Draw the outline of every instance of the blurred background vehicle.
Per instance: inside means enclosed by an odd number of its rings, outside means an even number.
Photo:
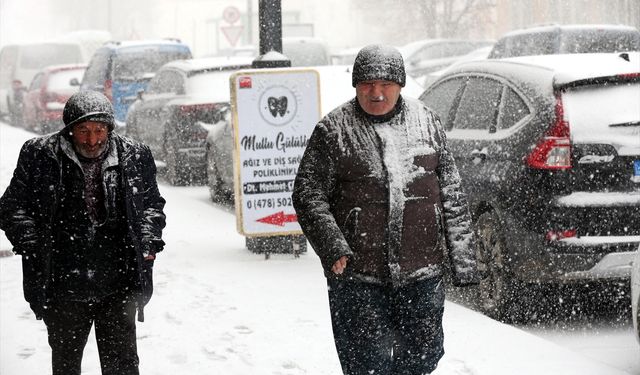
[[[150,82],[147,90],[140,94],[129,110],[126,120],[126,133],[133,138],[142,141],[150,147],[156,159],[165,162],[167,179],[171,184],[178,185],[188,184],[194,181],[204,180],[206,169],[205,144],[209,128],[222,119],[228,110],[229,100],[229,78],[232,73],[240,69],[250,68],[252,57],[218,57],[172,61],[160,68]]]
[[[599,53],[640,51],[640,31],[634,27],[621,25],[552,25],[550,26],[542,26],[516,30],[509,32],[500,37],[493,47],[488,58],[501,58],[536,55],[586,53]]]
[[[487,276],[477,290],[478,307],[487,315],[503,320],[520,319],[529,312],[519,306],[530,293],[534,284],[589,283],[593,289],[609,283],[628,288],[631,261],[640,240],[640,175],[640,53],[552,55],[488,60],[465,63],[444,73],[420,98],[438,113],[447,133],[448,143],[455,157],[470,204],[478,239],[477,254],[480,270]]]
[[[23,124],[26,129],[42,134],[58,130],[63,127],[62,118],[62,112],[65,104],[69,97],[79,90],[80,83],[87,65],[67,64],[69,65],[56,65],[47,67],[36,74],[24,95],[23,104]]]
[[[322,39],[309,37],[284,37],[282,40],[283,54],[291,60],[291,66],[297,67],[321,66],[330,64],[330,58],[327,45]]]
[[[462,56],[478,48],[486,46],[492,45],[494,41],[484,40],[442,39],[425,39],[407,43],[399,48],[405,61],[405,66],[407,74],[415,78],[443,68],[450,65]]]
[[[16,126],[22,126],[22,101],[26,88],[41,69],[47,66],[61,64],[79,64],[85,62],[82,46],[76,42],[44,42],[40,43],[5,45],[0,52],[0,115],[9,116],[9,121]]]
[[[145,89],[157,70],[166,63],[175,60],[192,58],[189,46],[177,40],[166,39],[164,40],[152,40],[109,42],[98,49],[94,54],[83,77],[80,90],[94,90],[105,94],[113,103],[117,128],[120,132],[125,124],[127,111],[132,102],[136,100],[138,91]]]
[[[331,63],[331,59],[328,46],[321,38],[309,37],[283,37],[282,42],[283,54],[288,57],[291,62],[291,66],[302,67],[328,65]],[[224,56],[229,57],[233,56],[258,57],[258,47],[251,45],[243,45],[238,47],[223,49],[213,56]]]
[[[632,318],[634,330],[637,339],[640,344],[640,245],[636,253],[635,258],[633,262],[631,276],[631,296]]]
[[[358,47],[354,47],[343,49],[334,52],[330,54],[331,64],[336,65],[353,65],[356,57],[358,53],[363,46]]]

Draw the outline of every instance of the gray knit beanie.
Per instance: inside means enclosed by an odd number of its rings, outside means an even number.
[[[354,88],[358,82],[372,80],[384,80],[398,83],[401,87],[405,87],[406,77],[403,58],[399,51],[394,47],[379,45],[369,45],[362,48],[356,57],[353,68],[352,79],[352,84]]]

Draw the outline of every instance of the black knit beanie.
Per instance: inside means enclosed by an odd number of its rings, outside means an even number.
[[[114,128],[114,113],[112,104],[107,97],[100,93],[95,91],[80,91],[71,96],[65,105],[63,112],[63,121],[66,127],[62,130],[70,129],[73,125],[87,121],[92,121],[105,123],[111,132]]]
[[[353,68],[352,79],[352,84],[354,88],[358,82],[372,80],[384,80],[398,83],[401,87],[405,87],[406,77],[403,58],[399,51],[393,47],[380,45],[369,45],[362,48],[356,57]]]

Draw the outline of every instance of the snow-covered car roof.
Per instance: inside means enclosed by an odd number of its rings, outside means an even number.
[[[628,31],[637,31],[637,29],[631,26],[624,25],[604,24],[575,24],[559,25],[556,24],[552,25],[545,25],[515,30],[505,33],[502,37],[512,36],[524,34],[528,34],[548,32],[555,30],[571,31],[572,32],[576,31],[597,30]]]
[[[450,69],[448,73],[454,74],[460,72],[475,71],[502,74],[506,76],[512,76],[521,80],[526,77],[520,76],[522,68],[527,66],[548,71],[553,78],[553,85],[557,87],[573,82],[592,78],[617,76],[640,73],[640,52],[626,52],[622,53],[565,54],[559,55],[546,55],[526,56],[501,59],[492,59],[463,63]]]
[[[242,66],[250,66],[253,60],[253,57],[243,56],[222,56],[220,57],[212,57],[178,60],[170,62],[164,65],[163,68],[173,68],[182,70],[186,72],[200,71],[219,68],[221,69]]]
[[[559,86],[572,82],[590,78],[605,77],[628,74],[640,74],[640,52],[626,52],[622,53],[604,53],[582,54],[546,55],[519,57],[505,59],[505,61],[513,61],[513,62],[539,66],[551,70],[555,71],[554,85]]]
[[[105,42],[105,46],[112,48],[119,48],[136,47],[150,45],[179,45],[184,44],[180,40],[174,39],[151,39],[147,40],[136,40],[114,41]]]

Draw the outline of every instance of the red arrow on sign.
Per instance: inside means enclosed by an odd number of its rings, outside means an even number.
[[[284,226],[285,223],[292,222],[297,222],[297,214],[286,214],[282,211],[279,212],[256,220],[256,221],[268,224],[271,224],[280,226]]]

